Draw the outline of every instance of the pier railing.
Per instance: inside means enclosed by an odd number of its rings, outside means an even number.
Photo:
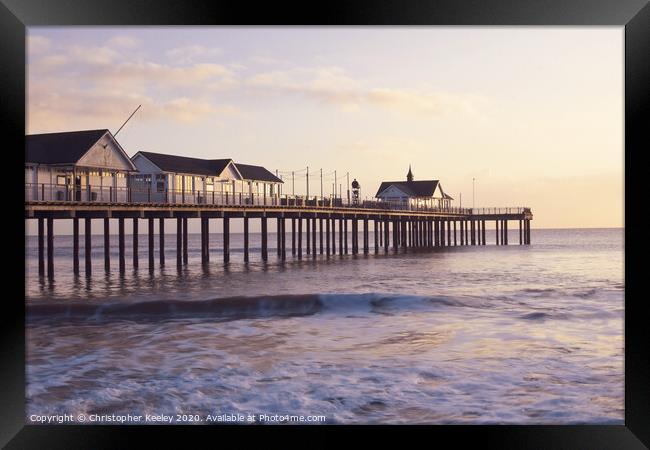
[[[506,207],[472,208],[430,206],[423,203],[417,204],[407,202],[360,199],[356,201],[334,196],[329,197],[293,195],[269,195],[255,193],[175,190],[168,189],[160,190],[138,187],[86,186],[76,186],[40,183],[25,183],[25,201],[84,203],[113,203],[189,205],[288,207],[304,208],[308,207],[321,208],[346,208],[357,209],[422,211],[464,215],[507,214],[522,214],[531,211],[526,207]]]

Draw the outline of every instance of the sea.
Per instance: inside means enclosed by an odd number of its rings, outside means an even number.
[[[487,230],[488,245],[421,249],[375,250],[371,231],[369,255],[306,255],[304,240],[302,260],[292,254],[289,233],[286,262],[276,256],[274,234],[269,235],[269,260],[261,262],[259,233],[252,234],[250,262],[243,263],[243,234],[231,234],[230,263],[223,264],[220,233],[210,235],[210,263],[201,265],[200,234],[189,234],[189,264],[176,267],[176,236],[170,233],[165,241],[166,265],[159,267],[157,235],[155,241],[155,266],[148,268],[146,233],[140,235],[139,269],[132,268],[131,236],[126,236],[126,271],[119,274],[117,236],[110,236],[111,271],[104,271],[103,235],[92,235],[92,275],[84,273],[84,239],[80,239],[80,276],[72,273],[72,236],[56,236],[54,249],[55,279],[38,277],[37,238],[26,236],[26,422],[154,424],[157,417],[170,423],[335,424],[624,424],[624,229],[532,229],[532,245],[518,246],[518,230],[510,230],[508,246],[494,246],[494,230]]]

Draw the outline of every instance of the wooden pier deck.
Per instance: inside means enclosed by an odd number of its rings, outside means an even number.
[[[326,206],[299,204],[288,200],[271,205],[251,204],[162,203],[25,200],[25,219],[38,221],[38,246],[39,274],[54,276],[54,220],[71,220],[73,227],[73,270],[79,274],[79,220],[84,220],[85,269],[86,275],[92,272],[91,249],[91,220],[104,220],[104,269],[110,271],[110,249],[109,226],[110,220],[118,220],[119,272],[125,272],[125,220],[132,220],[133,268],[139,267],[138,239],[140,219],[148,223],[148,267],[153,271],[155,259],[154,251],[155,223],[158,223],[159,245],[158,249],[159,265],[164,266],[166,262],[164,241],[166,220],[176,220],[176,262],[179,267],[188,264],[188,219],[201,219],[201,258],[203,263],[209,262],[210,254],[209,236],[210,223],[214,220],[222,220],[223,262],[230,262],[230,219],[243,219],[244,239],[244,261],[249,262],[249,219],[260,220],[261,238],[261,260],[268,261],[268,219],[276,223],[277,257],[282,260],[287,258],[286,227],[287,221],[291,222],[291,256],[297,258],[310,257],[314,258],[318,255],[368,254],[370,250],[369,233],[372,225],[374,252],[414,248],[486,245],[486,222],[495,221],[496,245],[508,245],[508,222],[515,221],[519,225],[519,245],[530,245],[530,222],[533,217],[530,208],[407,208],[377,202],[361,205],[344,205],[331,202]]]

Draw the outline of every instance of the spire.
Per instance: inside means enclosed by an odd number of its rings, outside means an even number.
[[[409,165],[409,170],[407,174],[407,182],[412,182],[413,180],[413,176],[411,168],[411,165]]]

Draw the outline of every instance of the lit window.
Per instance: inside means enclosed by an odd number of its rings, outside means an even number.
[[[66,176],[64,175],[57,175],[57,185],[66,185]]]

